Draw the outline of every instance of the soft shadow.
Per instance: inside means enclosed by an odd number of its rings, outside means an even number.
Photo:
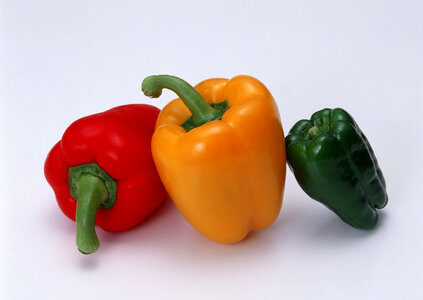
[[[172,203],[171,199],[167,198],[160,206],[145,219],[136,226],[124,232],[112,233],[103,231],[97,226],[96,228],[99,239],[102,246],[102,251],[113,251],[117,247],[125,246],[134,248],[139,247],[146,243],[150,243],[154,240],[158,240],[167,238],[168,232],[170,230],[175,229],[176,225],[172,216],[175,214],[176,207]]]
[[[255,260],[259,256],[267,256],[273,253],[283,253],[284,249],[280,246],[288,243],[289,236],[282,231],[289,231],[295,224],[297,213],[288,214],[282,210],[278,218],[273,224],[266,228],[252,231],[242,240],[238,242],[230,244],[217,243],[202,236],[197,232],[193,232],[186,248],[187,255],[192,263],[204,264],[204,263],[221,265],[229,262]]]
[[[384,227],[386,222],[389,217],[389,215],[386,210],[378,210],[379,218],[377,226],[376,226],[375,230],[377,230]]]
[[[310,242],[314,242],[319,243],[323,242],[327,244],[340,245],[340,244],[360,242],[370,238],[382,227],[383,227],[387,216],[384,211],[379,211],[379,218],[378,223],[375,228],[368,230],[355,228],[344,222],[336,215],[334,213],[327,211],[331,214],[321,216],[317,218],[313,218],[306,228],[308,230],[304,230],[305,238],[310,239]]]
[[[99,261],[98,257],[95,252],[94,254],[89,255],[79,254],[78,260],[78,264],[81,270],[90,271],[92,271],[98,269],[99,265]]]

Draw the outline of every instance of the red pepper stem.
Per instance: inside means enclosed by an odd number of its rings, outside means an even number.
[[[76,241],[79,251],[84,254],[89,254],[95,252],[99,247],[99,241],[95,231],[95,222],[97,210],[101,203],[105,201],[108,197],[108,192],[104,181],[99,177],[89,174],[84,173],[79,176],[76,181],[76,186],[78,195],[76,213],[76,224],[77,226]]]
[[[204,124],[213,120],[220,119],[222,113],[208,104],[196,90],[187,82],[177,77],[168,75],[153,75],[144,79],[142,83],[142,90],[145,95],[154,98],[160,97],[163,88],[169,89],[176,93],[190,111],[192,114],[192,121],[196,127]]]

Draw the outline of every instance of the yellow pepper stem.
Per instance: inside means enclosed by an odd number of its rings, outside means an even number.
[[[142,91],[147,97],[158,98],[161,94],[164,88],[171,90],[177,94],[190,111],[192,114],[192,122],[195,128],[211,121],[220,119],[225,111],[217,109],[208,104],[196,90],[187,82],[177,77],[168,75],[153,75],[144,79],[142,83]]]

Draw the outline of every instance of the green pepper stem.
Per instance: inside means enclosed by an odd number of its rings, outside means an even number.
[[[155,76],[150,76],[144,79],[142,83],[142,90],[145,95],[149,97],[156,98],[160,96],[163,88],[166,88],[175,92],[187,107],[192,114],[192,121],[196,127],[211,121],[216,120],[221,118],[222,113],[210,106],[194,88],[187,82],[177,77],[168,75],[153,75]]]
[[[84,173],[80,175],[76,181],[76,186],[78,191],[78,195],[76,213],[76,222],[77,226],[76,241],[79,251],[84,254],[89,254],[95,252],[99,247],[99,241],[95,231],[95,221],[97,210],[101,203],[105,201],[108,197],[108,192],[103,180],[96,176]]]
[[[318,126],[314,125],[316,126],[311,127],[308,132],[308,133],[312,138],[320,134],[321,132],[321,131]]]

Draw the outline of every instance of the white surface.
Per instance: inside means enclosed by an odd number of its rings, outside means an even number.
[[[148,1],[17,1],[0,1],[0,149],[1,299],[166,299],[422,299],[423,203],[421,197],[423,85],[423,5],[421,1],[362,1]],[[233,245],[217,244],[202,237],[189,226],[169,200],[141,225],[123,234],[111,234],[98,230],[101,242],[100,250],[92,256],[83,256],[75,249],[75,224],[63,216],[43,175],[43,165],[46,154],[74,119],[126,103],[153,103],[161,108],[175,95],[166,91],[159,100],[149,100],[140,92],[140,82],[148,75],[162,73],[177,75],[194,84],[209,77],[232,77],[238,74],[250,74],[264,82],[277,100],[286,134],[297,120],[308,117],[315,111],[325,107],[343,107],[353,115],[372,144],[386,178],[390,202],[382,213],[378,229],[369,232],[353,229],[343,223],[330,211],[304,194],[288,169],[283,209],[276,223],[268,229],[253,233],[243,242]]]

